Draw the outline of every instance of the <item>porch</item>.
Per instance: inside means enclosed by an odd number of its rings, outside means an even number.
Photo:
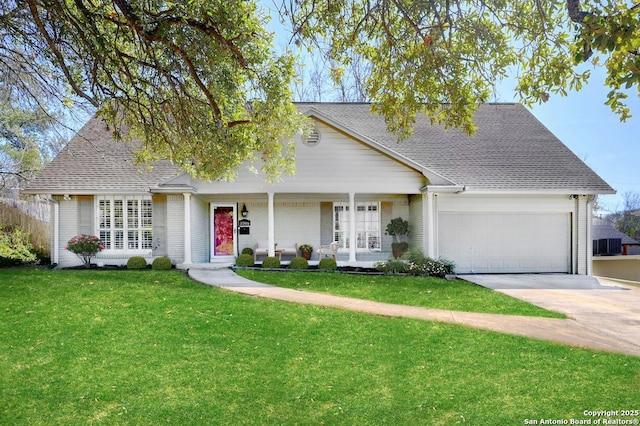
[[[234,267],[235,262],[211,262],[207,263],[193,263],[189,264],[181,263],[176,265],[176,269],[187,270],[193,269],[196,270],[213,270]],[[337,265],[339,268],[344,267],[365,268],[372,269],[377,261],[355,261],[351,262],[347,260],[338,260]],[[309,260],[309,266],[312,267],[319,265],[319,260]],[[287,266],[290,264],[290,260],[284,260],[281,262],[282,266]],[[259,260],[255,265],[261,265],[262,261]]]

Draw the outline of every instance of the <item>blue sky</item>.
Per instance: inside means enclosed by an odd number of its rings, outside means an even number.
[[[623,209],[623,197],[626,192],[640,193],[640,99],[636,93],[630,93],[627,103],[631,110],[633,117],[625,122],[620,122],[619,117],[604,104],[609,89],[604,86],[604,71],[600,69],[593,72],[589,83],[580,92],[570,92],[566,97],[552,96],[547,103],[533,106],[530,111],[580,158],[584,161],[611,186],[617,191],[616,195],[600,195],[601,214]],[[508,91],[502,94],[506,100],[511,97]]]

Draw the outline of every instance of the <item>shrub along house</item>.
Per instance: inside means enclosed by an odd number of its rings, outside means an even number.
[[[386,225],[397,216],[409,221],[409,247],[419,248],[432,257],[454,260],[457,273],[546,272],[589,274],[591,266],[591,203],[596,195],[615,192],[520,104],[487,104],[480,107],[475,120],[480,130],[473,136],[431,125],[426,117],[417,118],[414,135],[400,144],[387,130],[383,117],[372,115],[368,104],[338,103],[298,103],[299,111],[313,118],[316,131],[304,140],[295,140],[297,173],[271,185],[247,168],[240,168],[235,182],[193,180],[166,161],[156,162],[151,170],[134,165],[129,145],[113,142],[109,130],[96,118],[91,119],[24,192],[49,195],[52,203],[52,260],[62,266],[79,264],[76,256],[65,250],[65,243],[80,232],[99,236],[106,246],[94,261],[106,264],[124,264],[129,256],[168,256],[175,264],[184,265],[232,261],[244,247],[252,247],[259,241],[268,241],[267,254],[276,255],[278,241],[323,245],[338,242],[338,263],[353,263],[389,259],[393,237],[384,233]]]

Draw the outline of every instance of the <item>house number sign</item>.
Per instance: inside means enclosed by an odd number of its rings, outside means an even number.
[[[241,219],[238,223],[239,234],[242,235],[249,235],[250,231],[251,221],[246,219]]]

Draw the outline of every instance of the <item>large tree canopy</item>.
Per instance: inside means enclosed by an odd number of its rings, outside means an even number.
[[[24,67],[30,64],[23,62],[24,56],[15,52],[0,57],[0,193],[4,196],[15,196],[18,189],[35,176],[60,148],[63,140],[56,125],[59,113],[49,108],[51,96],[42,90],[41,83],[37,81],[39,74],[27,71]]]
[[[167,157],[194,176],[210,179],[232,176],[240,163],[247,159],[260,159],[268,177],[275,178],[293,153],[286,141],[305,126],[292,104],[291,82],[295,79],[295,58],[288,52],[277,54],[272,47],[273,35],[264,30],[267,17],[255,0],[7,0],[0,5],[0,58],[19,54],[43,85],[63,101],[74,98],[93,105],[114,129],[116,136],[141,138],[146,146],[140,158]],[[402,138],[410,135],[416,114],[427,113],[434,122],[474,132],[473,115],[478,105],[489,100],[495,83],[510,73],[517,73],[517,90],[524,103],[542,102],[552,95],[579,88],[589,79],[589,72],[576,67],[585,60],[605,65],[608,73],[609,98],[605,101],[625,120],[629,113],[624,103],[626,89],[640,87],[640,47],[639,8],[624,0],[493,0],[275,0],[284,24],[291,24],[294,42],[327,56],[336,83],[355,62],[367,64],[363,90],[376,111],[385,115],[390,130]]]

